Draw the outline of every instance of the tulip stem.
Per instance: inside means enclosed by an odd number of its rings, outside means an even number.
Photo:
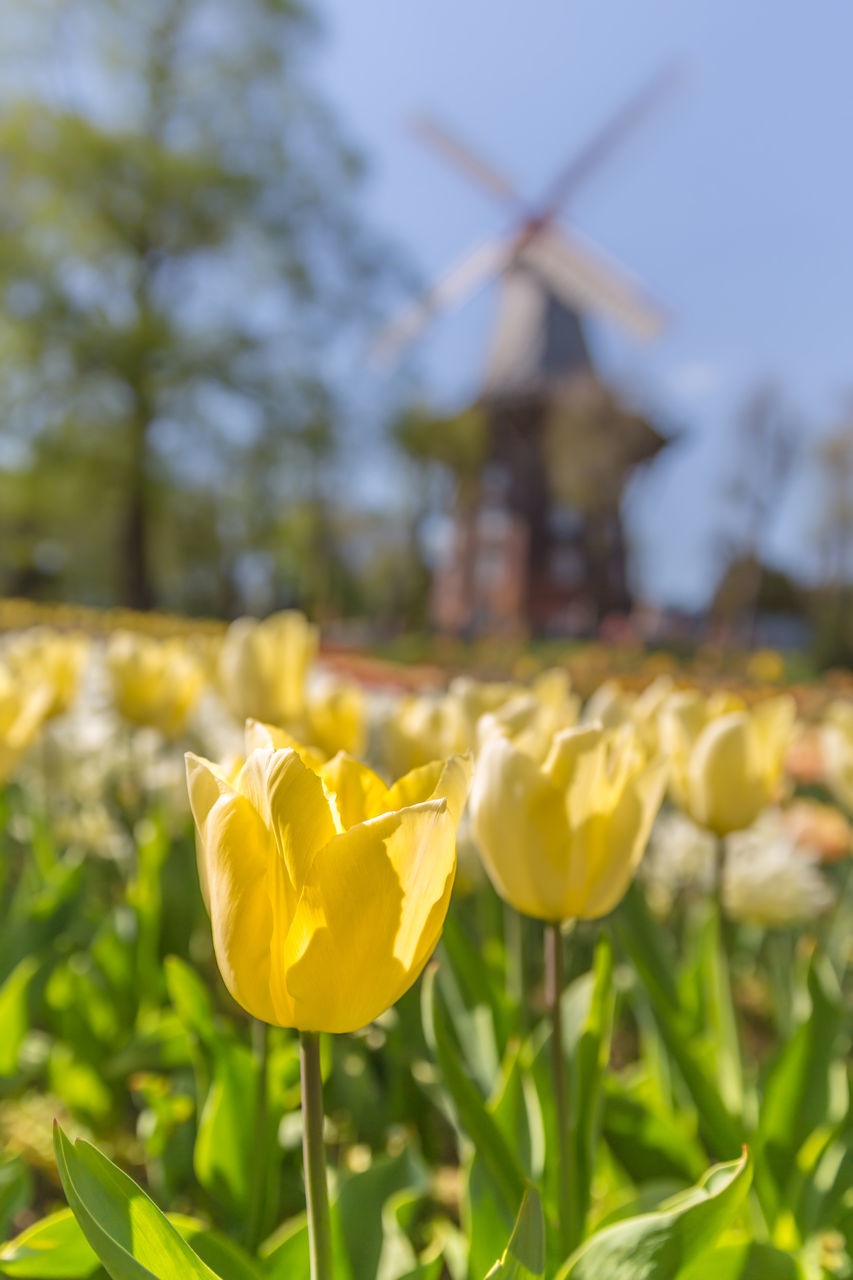
[[[269,1029],[268,1024],[259,1020],[252,1020],[252,1044],[257,1064],[257,1088],[255,1110],[255,1125],[249,1200],[246,1224],[246,1241],[249,1252],[254,1253],[260,1242],[263,1226],[265,1191],[267,1184],[268,1163],[267,1158]]]
[[[332,1280],[331,1231],[323,1130],[324,1123],[319,1033],[302,1031],[300,1035],[300,1056],[302,1091],[304,1173],[309,1234],[309,1247],[311,1280]]]
[[[558,1160],[558,1206],[560,1239],[563,1255],[567,1256],[572,1250],[574,1241],[573,1212],[570,1171],[569,1126],[563,1043],[561,998],[564,984],[563,945],[560,923],[545,923],[545,995],[551,1019],[551,1046],[553,1082],[557,1114]]]

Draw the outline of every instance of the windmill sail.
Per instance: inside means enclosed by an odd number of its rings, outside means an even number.
[[[408,306],[376,335],[371,347],[371,358],[378,363],[390,363],[408,346],[415,341],[435,314],[461,302],[503,269],[511,251],[505,243],[496,240],[484,242],[463,256],[433,286],[430,290]]]
[[[574,236],[570,237],[552,225],[541,229],[520,251],[520,259],[537,271],[567,306],[606,315],[641,339],[648,340],[658,335],[664,326],[666,318],[661,308],[649,300],[625,270],[614,265]]]

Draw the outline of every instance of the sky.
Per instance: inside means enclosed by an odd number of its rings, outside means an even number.
[[[738,409],[754,386],[769,379],[779,383],[802,418],[802,444],[794,479],[778,500],[764,553],[805,575],[814,570],[820,492],[811,459],[818,436],[836,427],[853,390],[853,170],[850,135],[853,112],[853,4],[844,0],[440,0],[320,0],[327,33],[315,72],[369,165],[362,203],[371,221],[401,247],[426,282],[481,238],[508,228],[506,211],[407,132],[406,118],[420,109],[450,125],[536,201],[558,168],[620,104],[672,57],[684,60],[685,81],[584,183],[563,219],[641,279],[672,317],[665,334],[651,344],[638,344],[607,322],[590,320],[587,331],[600,371],[617,386],[630,387],[678,439],[633,485],[626,504],[635,587],[649,600],[693,608],[705,603],[720,569],[721,495],[734,462]],[[435,323],[415,356],[423,385],[438,404],[460,404],[477,392],[494,314],[494,288]]]

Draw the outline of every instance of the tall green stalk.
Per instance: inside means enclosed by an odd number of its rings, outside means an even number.
[[[330,1217],[323,1132],[323,1107],[319,1033],[302,1031],[300,1035],[300,1057],[302,1092],[303,1130],[303,1152],[308,1223],[311,1280],[333,1280]]]
[[[546,998],[551,1020],[551,1046],[553,1085],[557,1112],[558,1166],[558,1204],[560,1241],[564,1256],[571,1252],[573,1241],[573,1212],[571,1192],[570,1167],[569,1121],[563,1045],[561,998],[564,986],[563,945],[560,923],[545,923],[545,976]]]

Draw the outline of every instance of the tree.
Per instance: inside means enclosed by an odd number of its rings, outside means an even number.
[[[797,458],[801,425],[799,418],[787,402],[780,387],[768,382],[753,389],[742,405],[735,423],[732,464],[724,491],[733,530],[727,535],[725,589],[716,596],[717,605],[726,611],[729,621],[745,617],[748,643],[754,643],[764,576],[766,541]]]
[[[0,121],[0,292],[0,445],[9,455],[0,535],[17,562],[4,565],[13,582],[26,583],[44,543],[60,542],[78,593],[109,594],[96,562],[111,548],[123,602],[145,608],[160,600],[187,543],[195,543],[198,595],[225,599],[237,554],[261,546],[302,484],[334,450],[337,404],[328,366],[353,321],[365,315],[366,290],[376,276],[376,250],[354,214],[348,195],[359,168],[326,109],[305,84],[301,66],[316,28],[310,13],[292,0],[76,0],[32,0],[14,11],[5,83],[11,85]],[[11,65],[34,69],[25,84]],[[196,535],[207,503],[202,547]]]

